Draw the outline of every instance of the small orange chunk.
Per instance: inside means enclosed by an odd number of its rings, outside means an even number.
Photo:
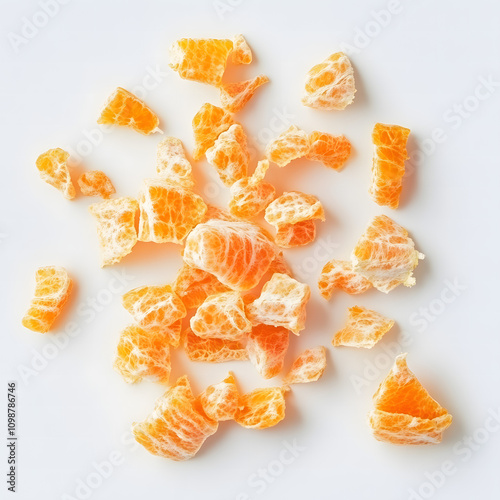
[[[235,416],[235,421],[242,426],[247,428],[264,429],[275,425],[281,421],[285,415],[285,397],[284,399],[285,390],[281,387],[271,387],[273,388],[258,389],[246,394],[242,395],[240,399],[240,406]]]
[[[358,294],[363,293],[372,287],[371,283],[364,276],[353,270],[352,262],[332,259],[323,268],[318,283],[319,291],[323,298],[329,300],[337,288],[349,294]]]
[[[157,132],[162,132],[159,128],[159,120],[156,114],[143,102],[137,97],[130,92],[120,87],[118,87],[111,95],[108,99],[97,122],[99,124],[108,124],[128,127],[142,134],[147,135]]]
[[[309,152],[310,147],[308,135],[293,124],[288,129],[267,145],[265,153],[267,158],[271,161],[275,163],[280,167],[284,167],[294,159],[305,157]]]
[[[235,379],[232,373],[228,373],[230,374],[221,382],[217,384],[209,386],[200,394],[199,399],[205,413],[210,419],[217,421],[233,420],[239,405],[239,392],[237,388]]]
[[[241,222],[241,219],[229,213],[230,212],[217,206],[208,204],[207,207],[207,211],[204,218],[203,222],[206,222],[210,220],[220,220],[230,222]]]
[[[290,248],[307,245],[315,240],[316,232],[316,226],[313,220],[309,219],[292,224],[283,224],[278,226],[276,235],[275,236],[275,243],[282,248]]]
[[[73,283],[67,272],[63,267],[53,266],[43,267],[38,269],[35,276],[36,282],[34,296],[27,311],[22,320],[23,326],[35,332],[42,333],[48,332],[56,319],[60,314],[71,293]]]
[[[114,187],[111,181],[104,172],[97,170],[82,173],[78,180],[78,183],[81,191],[84,196],[100,196],[104,199],[109,199],[111,195],[116,192]]]
[[[239,34],[233,37],[233,51],[231,56],[232,64],[250,64],[252,61],[252,52],[250,48],[243,35]]]
[[[194,186],[194,180],[192,172],[192,167],[187,158],[181,141],[174,137],[166,137],[157,145],[156,171],[161,178],[165,180],[177,183],[185,188],[190,189]]]
[[[333,54],[321,63],[316,65],[307,73],[305,87],[305,92],[302,102],[304,105],[312,108],[330,110],[343,110],[345,107],[353,102],[356,90],[352,66],[347,56],[341,52]]]
[[[378,204],[383,206],[387,206],[394,209],[398,207],[400,194],[402,190],[402,183],[405,170],[405,160],[409,158],[407,154],[406,146],[410,130],[406,128],[396,125],[388,125],[377,123],[374,128],[372,135],[372,140],[375,147],[374,151],[372,168],[371,173],[371,184],[369,192],[373,200]]]
[[[342,169],[351,154],[351,144],[347,138],[343,135],[339,136],[335,136],[324,132],[313,131],[309,136],[310,148],[306,158],[313,161],[319,161],[328,167],[338,171]]]
[[[208,362],[213,363],[218,363],[235,360],[247,360],[248,356],[245,347],[245,343],[240,340],[229,340],[217,338],[202,338],[197,336],[188,328],[185,332],[185,342],[184,347],[187,357],[192,361]]]
[[[227,111],[231,113],[235,113],[241,110],[254,95],[257,89],[264,84],[269,82],[269,78],[265,75],[259,75],[254,78],[249,80],[238,82],[223,84],[220,87],[220,96],[222,107]]]
[[[96,220],[98,237],[101,250],[101,263],[102,267],[119,262],[123,257],[130,253],[137,241],[137,234],[135,226],[135,220],[138,209],[138,204],[135,199],[126,197],[107,200],[89,206],[90,212]]]
[[[346,346],[367,348],[371,348],[394,326],[394,320],[387,318],[375,311],[363,307],[355,306],[349,309],[349,316],[346,326],[335,334],[332,343],[335,346]]]
[[[315,347],[317,348],[308,349],[298,356],[293,363],[291,368],[284,380],[285,384],[307,383],[317,381],[323,374],[326,367],[326,349],[322,346]]]
[[[59,190],[65,198],[70,200],[74,198],[76,194],[70,175],[67,164],[69,153],[60,148],[55,148],[47,151],[39,156],[36,161],[36,166],[39,171],[41,179]]]
[[[286,192],[269,204],[265,212],[265,220],[270,224],[278,228],[285,224],[294,224],[302,221],[316,219],[325,220],[324,210],[320,201],[315,196],[296,191]]]

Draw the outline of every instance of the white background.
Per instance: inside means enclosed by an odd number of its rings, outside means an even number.
[[[176,499],[419,499],[494,499],[500,495],[499,457],[500,427],[489,415],[500,412],[499,386],[498,263],[500,67],[500,5],[489,0],[372,2],[235,0],[209,1],[70,1],[22,43],[24,19],[45,22],[37,1],[2,0],[0,110],[2,119],[0,256],[1,276],[1,382],[18,381],[18,494],[22,500],[171,498]],[[328,221],[319,224],[315,245],[285,252],[297,278],[312,285],[306,330],[291,342],[286,368],[303,349],[321,344],[328,346],[328,368],[320,382],[294,387],[287,400],[287,418],[274,428],[256,432],[225,421],[193,460],[180,464],[152,456],[129,439],[130,422],[144,418],[164,388],[147,382],[130,387],[111,368],[118,333],[131,321],[120,305],[120,294],[135,286],[170,282],[181,262],[178,245],[141,243],[118,265],[101,270],[94,223],[86,208],[96,200],[80,197],[70,202],[40,180],[34,164],[39,153],[57,146],[84,153],[74,175],[84,169],[101,169],[110,175],[119,195],[136,196],[142,179],[154,175],[155,148],[160,136],[145,137],[126,129],[99,134],[96,122],[101,105],[116,85],[138,92],[159,115],[164,132],[182,139],[188,151],[192,151],[191,118],[204,102],[220,103],[216,89],[182,79],[168,68],[168,46],[178,37],[227,37],[243,32],[254,52],[254,64],[227,70],[227,79],[235,81],[265,72],[271,79],[238,116],[260,156],[267,141],[293,123],[304,129],[347,134],[355,153],[341,174],[300,159],[282,170],[274,166],[269,175],[279,191],[297,189],[317,195],[325,206]],[[339,293],[328,303],[319,297],[315,284],[322,265],[331,258],[346,258],[371,216],[385,212],[409,230],[419,250],[428,255],[416,271],[417,285],[411,289],[400,287],[387,295],[374,291],[355,297]],[[375,441],[365,421],[374,391],[389,370],[396,353],[407,351],[410,367],[434,396],[455,418],[441,445],[426,447],[399,447]],[[400,208],[396,212],[373,204],[367,193],[371,160],[371,128],[378,121],[411,127],[410,160]],[[354,103],[343,112],[322,112],[301,106],[300,99],[306,70],[349,43],[358,91]],[[65,266],[77,282],[72,299],[52,334],[40,335],[24,329],[20,322],[33,292],[35,269],[48,264]],[[345,322],[347,308],[358,303],[395,319],[398,325],[372,351],[330,347],[331,337]],[[191,364],[181,352],[175,354],[172,379],[187,372],[197,392],[234,370],[243,391],[279,383],[279,379],[263,381],[248,362],[208,366]],[[209,201],[224,204],[229,196],[204,161],[195,165],[198,192]],[[279,463],[285,441],[302,449],[292,462]],[[94,465],[107,460],[117,458],[109,477],[97,476]],[[1,434],[6,435],[5,400],[2,396]],[[496,82],[487,95],[480,78]],[[118,287],[114,274],[118,272],[127,283]],[[6,471],[6,451],[1,452],[2,471]],[[2,480],[1,499],[10,497]],[[78,330],[68,338],[70,321]],[[91,491],[77,486],[90,480]],[[444,466],[449,475],[437,473]]]

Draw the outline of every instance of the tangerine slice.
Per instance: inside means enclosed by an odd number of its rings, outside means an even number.
[[[281,421],[285,415],[285,389],[281,387],[270,387],[272,388],[257,389],[240,397],[240,405],[235,415],[235,421],[242,426],[247,428],[264,429],[275,425]]]
[[[60,314],[71,293],[73,283],[67,272],[63,267],[55,266],[48,266],[37,269],[35,277],[36,283],[34,296],[27,311],[22,320],[23,326],[35,332],[42,333],[48,332],[56,319]]]
[[[398,207],[400,194],[402,190],[402,182],[405,171],[405,160],[409,158],[407,154],[406,146],[410,130],[406,128],[396,125],[386,125],[378,122],[374,127],[372,135],[372,141],[375,146],[371,174],[371,185],[369,191],[372,198],[377,204],[395,209]]]
[[[140,327],[150,332],[157,333],[170,333],[169,343],[176,347],[179,345],[180,332],[176,337],[177,328],[171,331],[167,328],[186,316],[187,312],[182,301],[173,291],[170,285],[164,285],[162,286],[144,286],[133,289],[123,295],[122,300],[123,307],[129,312]]]
[[[268,325],[285,327],[297,335],[305,328],[306,310],[306,305],[310,297],[310,289],[308,285],[301,283],[285,274],[275,273],[272,277],[263,287],[259,298],[248,305],[246,310],[248,319],[255,325],[262,323]]]
[[[243,35],[239,34],[233,37],[233,51],[231,56],[232,64],[250,64],[252,61],[252,52],[250,48]]]
[[[193,396],[188,380],[185,375],[172,387],[165,392],[156,402],[152,413],[142,422],[133,422],[132,431],[137,442],[144,446],[146,450],[155,455],[171,459],[175,461],[183,461],[191,458],[197,453],[204,442],[209,436],[215,433],[219,424],[206,416],[198,402]]]
[[[452,416],[431,397],[412,372],[408,369],[406,361],[406,354],[402,354],[396,357],[395,363],[390,373],[380,385],[373,397],[375,408],[369,415],[369,424],[376,439],[396,444],[433,444],[441,442],[443,431],[452,423]]]
[[[206,152],[207,161],[215,168],[224,185],[229,187],[237,181],[247,175],[247,170],[250,158],[250,154],[248,150],[246,136],[242,126],[238,124],[234,124],[226,131],[221,133],[213,145]]]
[[[332,343],[335,346],[346,346],[368,348],[372,348],[394,325],[394,320],[387,318],[375,311],[358,306],[349,308],[349,314],[346,326],[335,334]]]
[[[190,321],[191,330],[196,335],[203,338],[217,338],[229,340],[237,340],[241,338],[252,330],[252,326],[245,314],[245,305],[242,298],[238,292],[231,291],[211,295],[202,303]]]
[[[232,197],[229,203],[230,212],[237,217],[247,219],[254,217],[263,211],[267,206],[275,197],[275,189],[273,185],[263,180],[266,172],[269,167],[269,160],[259,161],[253,176],[243,178],[236,182],[231,187],[231,193]]]
[[[284,360],[289,344],[289,331],[283,327],[277,327],[261,324],[254,327],[249,334],[246,348],[251,362],[255,367],[261,376],[267,379],[277,376],[283,368]]]
[[[184,187],[190,190],[194,185],[194,180],[192,172],[192,167],[186,156],[181,140],[174,137],[166,137],[157,145],[156,170],[159,176],[165,180],[175,182]]]
[[[197,336],[188,328],[185,332],[185,341],[184,346],[187,357],[192,361],[208,362],[213,363],[218,363],[235,360],[247,360],[248,356],[243,342],[239,340],[231,340],[216,338],[202,338]]]
[[[230,222],[241,222],[241,219],[231,214],[226,210],[221,208],[214,205],[209,204],[207,207],[207,211],[203,222],[206,222],[210,220],[220,220]]]
[[[364,276],[353,270],[352,262],[333,259],[325,264],[322,270],[318,283],[319,291],[323,298],[329,300],[337,288],[349,294],[359,294],[365,292],[373,286]]]
[[[184,38],[176,41],[170,46],[170,62],[169,66],[178,73],[181,78],[191,80],[216,86],[220,84],[226,65],[228,57],[233,49],[233,41],[226,39],[198,39]]]
[[[310,69],[306,76],[305,93],[302,102],[304,105],[312,108],[330,110],[342,110],[354,101],[354,95],[356,91],[353,70],[349,59],[344,53],[339,52],[333,54],[321,63],[316,65]]]
[[[130,253],[137,241],[137,234],[135,226],[135,217],[139,207],[138,203],[135,199],[128,197],[124,197],[111,200],[106,200],[89,206],[90,212],[96,220],[98,237],[101,250],[101,266],[111,265],[118,262],[125,256]]]
[[[86,196],[100,196],[104,199],[109,199],[111,195],[116,192],[114,187],[111,181],[104,172],[97,170],[82,173],[78,180],[78,184],[83,195]]]
[[[267,206],[264,217],[267,222],[277,228],[285,224],[295,224],[302,221],[316,219],[325,220],[324,210],[320,201],[315,196],[296,191],[293,191],[284,193]]]
[[[351,143],[344,135],[336,136],[326,133],[317,131],[313,131],[309,136],[310,148],[306,158],[313,161],[318,161],[322,163],[326,166],[335,170],[339,171],[343,168],[351,153]]]
[[[169,340],[162,331],[154,333],[145,330],[135,325],[130,325],[122,331],[117,347],[115,359],[113,366],[116,371],[129,383],[136,383],[146,379],[164,384],[168,383],[171,369],[170,358]]]
[[[259,75],[251,79],[244,81],[225,84],[220,85],[220,96],[222,107],[227,111],[231,113],[235,113],[241,110],[254,95],[257,89],[264,84],[269,82],[269,78],[265,75]]]
[[[70,200],[74,198],[76,194],[75,189],[72,183],[67,164],[69,153],[60,148],[54,148],[43,153],[36,159],[36,166],[39,171],[42,180],[59,190],[65,198]]]
[[[307,134],[296,126],[292,125],[288,129],[267,145],[265,152],[267,158],[271,161],[275,163],[280,167],[284,167],[293,160],[307,156],[310,148],[309,139]]]
[[[195,225],[202,221],[207,208],[202,198],[191,191],[176,183],[154,179],[145,179],[139,196],[140,214],[138,240],[143,241],[152,241],[158,243],[171,242],[180,244]]]
[[[217,384],[208,386],[200,395],[199,399],[205,413],[211,420],[220,421],[233,420],[239,405],[239,392],[237,388],[235,379],[231,371],[228,376],[221,382]]]
[[[105,124],[123,126],[130,128],[142,134],[147,135],[157,132],[162,132],[159,128],[159,118],[143,101],[130,92],[120,87],[118,87],[111,95],[108,99],[97,122],[99,124]]]
[[[317,348],[308,349],[298,356],[293,363],[290,370],[284,379],[284,383],[288,384],[305,383],[316,381],[322,376],[326,367],[326,349],[322,346],[315,347]]]
[[[186,239],[183,257],[186,264],[206,271],[216,276],[220,282],[234,290],[245,291],[255,287],[268,269],[276,254],[276,249],[265,232],[257,225],[247,222],[234,222],[218,220],[211,220],[205,223],[198,224]]]
[[[220,108],[209,103],[205,103],[196,114],[193,119],[192,124],[195,142],[195,148],[193,154],[194,160],[200,160],[208,149],[213,146],[219,135],[227,130],[235,123],[230,114]]]
[[[371,282],[374,287],[386,293],[401,284],[408,287],[413,286],[416,281],[412,274],[417,265],[419,260],[426,257],[415,249],[413,240],[408,236],[408,232],[401,226],[385,215],[374,217],[354,248],[351,257],[354,271],[358,272]]]
[[[172,286],[174,291],[181,299],[187,309],[198,308],[208,296],[222,292],[229,291],[229,288],[224,285],[213,275],[202,270],[184,264],[180,270]]]
[[[306,220],[293,224],[283,224],[278,226],[275,238],[275,243],[282,248],[290,248],[307,245],[315,240],[316,232],[316,227],[313,220]]]

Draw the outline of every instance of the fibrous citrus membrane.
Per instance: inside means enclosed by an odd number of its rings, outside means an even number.
[[[254,95],[257,89],[264,84],[269,82],[269,78],[265,75],[259,75],[251,79],[245,81],[223,84],[220,87],[220,96],[222,108],[231,113],[235,113],[241,110]]]
[[[216,140],[222,132],[227,130],[235,123],[231,115],[222,109],[209,103],[205,103],[196,114],[193,119],[192,124],[195,142],[195,148],[193,154],[194,160],[200,160],[208,149],[213,146]]]
[[[194,180],[192,172],[192,167],[186,156],[181,140],[174,137],[167,137],[159,142],[157,148],[156,167],[156,171],[161,178],[167,181],[175,182],[187,189],[191,189],[194,185]]]
[[[260,323],[268,325],[285,327],[294,333],[298,335],[300,331],[304,329],[306,316],[306,305],[310,297],[310,289],[308,285],[301,283],[285,274],[275,273],[269,281],[263,286],[262,291],[259,297],[247,306],[247,316],[254,326]]]
[[[39,156],[36,161],[36,166],[39,171],[41,179],[54,187],[60,191],[66,199],[73,199],[76,194],[75,189],[72,183],[67,164],[69,153],[60,148],[56,148],[54,149],[50,149]]]
[[[142,101],[132,93],[120,87],[118,87],[111,95],[108,99],[97,122],[99,124],[108,124],[128,127],[145,135],[162,131],[158,128],[159,124],[159,120],[156,114]]]
[[[220,383],[208,386],[199,396],[200,403],[206,415],[213,420],[218,421],[233,420],[239,405],[239,392],[237,388],[235,379],[231,371],[228,376]]]
[[[217,206],[208,204],[207,207],[207,211],[204,218],[203,222],[206,222],[210,220],[220,220],[230,222],[241,222],[240,218],[231,214],[230,212],[224,209]]]
[[[346,346],[367,348],[371,348],[394,326],[394,320],[387,318],[375,311],[363,307],[355,306],[349,309],[349,314],[346,326],[335,334],[332,343],[335,346]]]
[[[237,217],[245,219],[249,219],[261,213],[275,197],[275,189],[273,185],[264,181],[265,174],[269,167],[269,160],[263,160],[258,162],[255,172],[252,176],[243,178],[234,183],[231,187],[231,199],[229,203],[230,212]]]
[[[344,261],[333,259],[325,264],[322,270],[318,283],[319,291],[323,298],[329,300],[337,288],[349,294],[358,294],[363,293],[372,287],[371,282],[359,273],[353,270],[352,262],[348,261]]]
[[[248,336],[248,341],[246,347],[248,354],[250,360],[261,376],[267,379],[277,376],[282,371],[285,356],[289,345],[289,331],[283,327],[278,327],[262,324],[257,324],[251,331]]]
[[[308,152],[306,158],[313,161],[319,161],[328,167],[338,171],[342,169],[349,157],[351,152],[351,144],[347,138],[343,135],[339,136],[335,136],[327,133],[317,131],[313,131],[309,136],[309,141],[310,147]]]
[[[372,135],[372,139],[374,146],[373,162],[371,173],[371,183],[369,191],[372,198],[377,204],[390,207],[394,209],[398,207],[400,194],[402,189],[402,182],[405,171],[405,160],[409,158],[407,154],[406,145],[410,131],[409,129],[396,125],[388,125],[377,123],[374,127]]]
[[[266,233],[258,226],[249,222],[233,222],[214,219],[197,225],[186,239],[183,257],[186,264],[206,271],[216,276],[220,282],[234,290],[246,291],[256,286],[269,267],[276,255],[276,249]]]
[[[322,346],[315,347],[317,348],[308,349],[298,356],[293,363],[290,370],[283,381],[286,384],[307,383],[317,381],[323,374],[326,367],[326,349]]]
[[[122,303],[125,309],[129,312],[140,327],[148,331],[155,333],[164,333],[169,343],[175,347],[179,346],[180,332],[175,323],[186,316],[187,312],[182,301],[173,291],[170,285],[164,285],[162,286],[144,286],[133,289],[123,295],[122,299]]]
[[[220,178],[224,184],[229,187],[242,178],[246,177],[250,156],[247,145],[246,135],[240,124],[234,124],[227,130],[219,135],[213,146],[206,151],[206,156],[207,160],[216,170]]]
[[[293,224],[283,224],[277,227],[277,231],[275,237],[275,243],[282,248],[291,248],[306,245],[314,241],[316,234],[316,226],[314,220],[309,219]]]
[[[154,332],[145,330],[136,325],[130,325],[123,330],[118,343],[113,367],[124,379],[127,383],[135,383],[145,379],[164,384],[168,383],[171,369],[170,356],[169,339],[162,330]]]
[[[203,338],[217,338],[229,340],[239,340],[252,330],[252,325],[245,315],[245,305],[239,293],[234,291],[230,291],[211,295],[199,306],[195,314],[190,321],[191,330],[196,335]]]
[[[324,210],[320,201],[315,196],[296,191],[293,191],[284,193],[267,206],[265,213],[265,220],[270,224],[278,228],[280,226],[284,224],[294,224],[302,221],[316,219],[325,220]]]
[[[285,389],[281,387],[273,387],[264,389],[257,389],[240,397],[239,408],[235,415],[235,421],[242,426],[247,428],[264,429],[275,425],[281,421],[285,415]]]
[[[252,52],[250,48],[243,35],[239,34],[233,37],[233,51],[231,55],[231,60],[233,64],[250,64],[252,61]]]
[[[217,363],[235,360],[247,360],[248,356],[245,347],[245,342],[242,340],[229,340],[217,338],[202,338],[197,336],[188,328],[184,333],[184,345],[185,353],[191,361],[202,361],[206,362]]]
[[[408,236],[408,232],[401,226],[385,215],[374,217],[354,248],[351,257],[354,271],[358,272],[371,282],[374,287],[386,293],[402,283],[409,288],[417,282],[413,276],[413,271],[424,256],[415,249],[413,240]]]
[[[431,397],[415,376],[408,368],[406,362],[406,354],[402,354],[396,357],[395,363],[390,373],[380,385],[373,397],[375,408],[369,414],[369,424],[376,439],[396,444],[433,444],[441,442],[443,431],[452,423],[452,416]]]
[[[181,78],[217,86],[221,83],[221,80],[225,70],[227,59],[233,48],[233,41],[228,39],[196,39],[184,38],[174,42],[170,48],[170,62],[169,66],[178,73]]]
[[[198,451],[207,437],[215,433],[218,427],[218,423],[207,416],[204,412],[199,401],[193,396],[188,380],[185,375],[172,387],[167,390],[156,402],[153,411],[144,421],[133,424],[132,429],[135,439],[152,454],[178,461],[186,460],[192,458]]]
[[[27,311],[22,320],[23,326],[35,332],[44,333],[48,332],[56,319],[60,314],[64,305],[68,299],[72,289],[72,281],[67,272],[63,267],[55,266],[46,266],[38,269],[35,276],[36,282],[34,296]]]
[[[143,241],[152,241],[158,243],[170,242],[181,243],[192,229],[197,224],[203,219],[207,208],[202,198],[178,183],[157,179],[145,179],[139,197],[140,215],[138,240]]]
[[[112,183],[108,177],[101,171],[96,170],[82,173],[78,180],[78,184],[83,195],[86,196],[100,196],[104,199],[109,199],[111,195],[116,192]]]
[[[135,218],[139,207],[138,203],[135,199],[127,197],[106,200],[89,206],[90,212],[96,220],[98,237],[101,250],[101,263],[102,267],[119,262],[123,257],[131,252],[133,247],[137,241],[137,234],[135,226]]]
[[[308,135],[293,124],[285,131],[267,145],[265,152],[267,159],[275,163],[280,167],[284,167],[294,159],[305,157],[309,152],[310,147]]]
[[[343,110],[345,107],[353,102],[356,90],[352,66],[347,56],[341,52],[333,54],[321,63],[316,65],[310,69],[306,76],[305,93],[302,102],[304,105],[312,108],[330,110]]]

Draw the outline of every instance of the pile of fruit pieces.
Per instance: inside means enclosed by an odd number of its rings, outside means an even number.
[[[315,240],[315,220],[326,220],[322,204],[315,196],[297,191],[277,195],[274,186],[264,180],[271,163],[283,168],[298,157],[320,162],[339,172],[349,158],[351,145],[347,138],[317,131],[308,133],[293,125],[266,146],[265,156],[248,175],[250,158],[244,129],[233,117],[268,79],[264,74],[244,82],[222,83],[226,64],[250,64],[253,54],[242,35],[231,39],[180,39],[170,49],[170,66],[180,77],[219,87],[222,108],[206,102],[192,120],[195,141],[194,160],[206,158],[232,193],[228,210],[208,205],[193,190],[192,166],[179,139],[168,136],[157,145],[156,177],[145,180],[136,199],[128,197],[108,199],[115,191],[109,178],[101,171],[85,172],[77,181],[84,196],[101,196],[105,200],[90,206],[90,212],[96,220],[103,267],[115,264],[132,251],[136,241],[182,244],[183,265],[172,285],[138,287],[123,295],[123,305],[135,321],[121,333],[113,366],[129,384],[146,379],[168,385],[171,368],[169,351],[182,345],[190,361],[219,362],[248,359],[266,380],[281,374],[291,332],[298,336],[305,326],[310,287],[294,279],[283,257],[283,249],[306,245]],[[177,460],[193,458],[207,437],[216,432],[219,421],[233,420],[244,427],[262,429],[278,424],[285,416],[285,396],[292,384],[317,381],[327,366],[324,346],[307,349],[295,360],[280,386],[240,394],[233,374],[194,397],[187,376],[180,377],[155,403],[153,411],[141,422],[132,424],[135,437],[150,453]],[[386,293],[399,285],[414,286],[413,271],[423,257],[404,228],[383,214],[373,218],[355,246],[350,260],[332,260],[325,265],[318,280],[320,294],[328,300],[337,289],[352,295],[362,293],[373,287]],[[398,444],[438,443],[453,418],[426,391],[406,365],[406,354],[397,357],[392,371],[377,390],[368,423],[377,439]],[[376,203],[397,209],[407,157],[406,144],[410,130],[400,126],[377,123],[373,131],[374,150],[370,194]],[[315,109],[342,110],[354,100],[355,86],[352,65],[345,54],[336,52],[307,73],[303,104]],[[35,296],[22,324],[34,331],[47,333],[69,297],[72,281],[62,267],[44,267],[37,271]],[[133,94],[119,87],[109,98],[97,123],[123,125],[147,135],[159,131],[159,117]],[[365,307],[350,307],[346,326],[333,337],[333,345],[372,348],[395,322]],[[59,189],[68,200],[76,196],[67,165],[69,153],[54,148],[41,155],[36,163],[42,179]],[[273,229],[274,236],[251,219],[261,213]],[[187,329],[182,324],[189,311],[191,315]]]

